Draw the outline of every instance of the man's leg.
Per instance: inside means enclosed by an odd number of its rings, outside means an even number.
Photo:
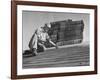
[[[32,55],[35,56],[37,55],[37,36],[36,33],[33,39],[31,51],[32,51]]]
[[[38,42],[38,45],[44,49],[42,51],[46,50],[46,48],[44,44],[40,42]],[[40,51],[41,51],[41,50],[40,49]]]

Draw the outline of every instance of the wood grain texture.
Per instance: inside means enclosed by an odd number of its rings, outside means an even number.
[[[84,46],[82,45],[78,45],[80,46],[75,46],[69,47],[65,48],[67,47],[56,49],[47,50],[44,52],[38,53],[38,55],[34,57],[27,57],[23,58],[23,68],[38,68],[53,67],[67,67],[82,66],[89,66],[89,45],[85,45]]]

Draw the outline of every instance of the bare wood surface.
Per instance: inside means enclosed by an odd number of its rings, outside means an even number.
[[[34,57],[24,57],[23,60],[23,68],[39,68],[54,67],[67,67],[82,66],[89,66],[89,45],[83,45],[85,46],[81,45],[77,45],[77,46],[66,47],[57,49],[51,49],[44,52],[38,53],[38,55]]]

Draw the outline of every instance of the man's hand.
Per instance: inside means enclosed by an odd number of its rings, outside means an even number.
[[[58,45],[53,42],[49,39],[49,42],[57,49],[58,49]]]
[[[56,46],[56,49],[58,49],[58,46]]]
[[[55,48],[58,49],[59,48],[57,44],[56,44]]]

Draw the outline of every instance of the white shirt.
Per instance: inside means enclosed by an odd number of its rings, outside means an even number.
[[[49,37],[48,33],[44,32],[43,28],[38,28],[37,31],[37,35],[38,39],[42,41],[46,41]]]

